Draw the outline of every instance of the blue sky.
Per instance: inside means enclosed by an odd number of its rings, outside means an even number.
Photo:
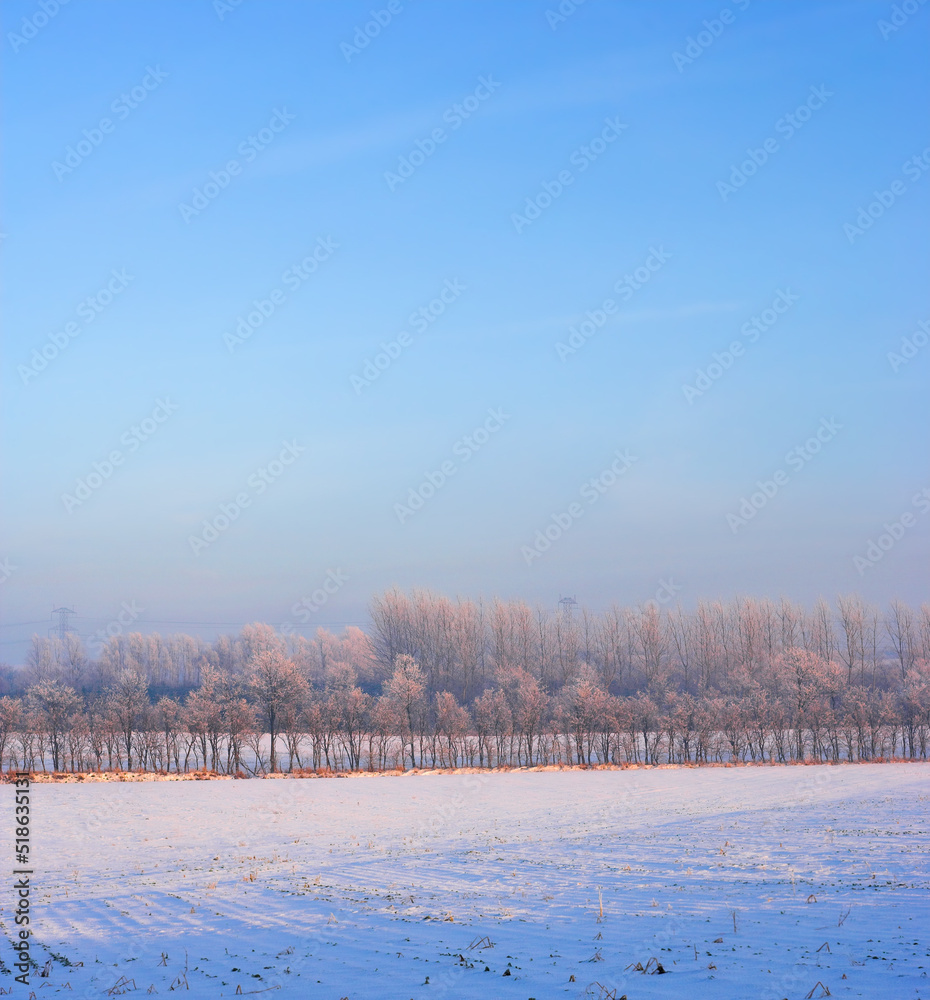
[[[926,339],[930,141],[921,99],[928,85],[926,8],[890,24],[890,3],[584,2],[557,21],[555,1],[484,4],[411,0],[371,3],[86,2],[3,4],[4,506],[3,659],[18,663],[27,637],[60,604],[78,608],[80,632],[93,633],[132,602],[145,609],[137,622],[364,622],[369,596],[395,583],[459,595],[518,597],[550,607],[565,593],[592,608],[646,601],[669,579],[682,606],[743,593],[812,601],[856,590],[875,602],[925,600],[930,517],[925,516],[928,343]],[[320,608],[295,619],[294,605],[322,587],[331,569],[343,580]],[[240,320],[264,308],[247,339],[233,337]]]

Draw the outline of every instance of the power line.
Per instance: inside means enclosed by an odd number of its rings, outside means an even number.
[[[140,618],[135,621],[141,624],[168,624],[181,625],[242,627],[252,624],[267,624],[275,627],[289,625],[294,628],[304,628],[313,627],[317,625],[365,625],[370,624],[370,620],[361,620],[313,623],[313,622],[297,625],[291,622],[258,622],[254,620],[239,622],[184,621],[176,620],[157,620]],[[46,619],[16,623],[6,623],[0,624],[0,628],[24,627],[37,624],[45,624]],[[104,616],[94,617],[90,616],[74,615],[77,620],[89,622],[103,622],[109,620]],[[68,631],[75,631],[69,627]]]
[[[291,622],[257,622],[253,620],[245,622],[215,622],[193,621],[161,620],[155,620],[138,618],[133,624],[162,625],[219,626],[232,627],[243,627],[254,624],[264,624],[274,627],[287,625],[293,628],[304,628],[335,625],[367,625],[369,621],[320,622],[316,623],[312,622],[301,625],[296,625]],[[87,619],[85,620],[98,621],[106,620],[101,618]]]

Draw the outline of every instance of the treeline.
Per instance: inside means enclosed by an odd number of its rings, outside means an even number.
[[[296,768],[339,769],[552,763],[861,760],[893,757],[926,758],[930,718],[930,605],[915,610],[897,601],[881,612],[854,596],[805,609],[793,603],[743,599],[726,604],[702,602],[694,613],[648,606],[570,615],[532,608],[521,602],[475,602],[392,590],[373,599],[369,633],[351,627],[338,636],[320,628],[312,639],[256,624],[211,643],[193,637],[132,634],[111,637],[92,659],[74,635],[64,641],[35,638],[19,678],[3,677],[11,693],[0,698],[0,768],[11,770],[200,769],[245,774]]]

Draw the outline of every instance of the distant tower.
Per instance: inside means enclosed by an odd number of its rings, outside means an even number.
[[[573,609],[578,603],[574,597],[564,597],[559,599],[559,603],[563,619],[567,622],[571,622],[573,618]]]
[[[51,613],[58,615],[58,624],[57,629],[58,637],[63,643],[67,634],[74,631],[69,625],[68,616],[77,614],[75,610],[61,607],[57,609],[53,609]]]

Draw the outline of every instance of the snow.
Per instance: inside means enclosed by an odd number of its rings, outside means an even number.
[[[928,765],[903,763],[808,767],[670,768],[345,777],[340,779],[43,784],[33,785],[35,959],[40,968],[53,956],[48,979],[33,971],[29,988],[0,977],[18,996],[48,986],[40,996],[102,997],[125,977],[131,992],[166,994],[174,983],[186,996],[215,997],[254,993],[282,998],[535,998],[627,995],[633,998],[801,998],[823,983],[834,997],[930,998]],[[0,897],[3,930],[11,933],[12,883]],[[627,966],[660,961],[668,975],[648,975]],[[13,788],[0,789],[11,818]],[[12,966],[12,951],[4,945],[2,960]]]

